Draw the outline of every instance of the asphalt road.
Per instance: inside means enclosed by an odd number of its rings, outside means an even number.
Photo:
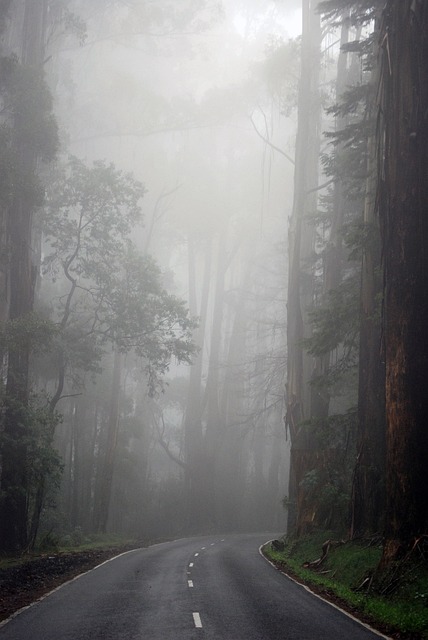
[[[259,553],[259,545],[269,539],[269,534],[259,535],[251,534],[184,539],[126,553],[104,564],[63,586],[0,627],[0,640],[292,640],[374,640],[377,636],[287,578],[269,564]]]

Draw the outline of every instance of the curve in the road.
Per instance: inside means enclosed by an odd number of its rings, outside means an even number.
[[[376,640],[380,635],[318,597],[275,570],[259,551],[260,545],[268,539],[267,533],[183,539],[125,553],[74,579],[14,617],[0,628],[0,640],[120,640]]]

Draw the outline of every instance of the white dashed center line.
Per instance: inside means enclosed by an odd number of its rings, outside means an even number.
[[[193,615],[194,623],[196,628],[202,628],[202,624],[200,616],[198,612],[194,612]]]
[[[200,553],[195,553],[194,555],[196,558],[199,554]]]
[[[211,543],[211,546],[214,546],[215,544],[216,543]]]
[[[194,584],[193,586],[193,582],[192,580],[188,580],[188,584],[189,588],[193,588]]]
[[[207,547],[202,547],[201,550],[205,550],[206,548]]]
[[[194,565],[192,561],[190,564],[189,562],[189,567],[193,567]]]

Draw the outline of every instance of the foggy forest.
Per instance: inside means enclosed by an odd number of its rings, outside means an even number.
[[[384,566],[404,554],[427,532],[428,312],[428,3],[421,0],[0,0],[0,104],[0,340],[2,373],[0,433],[0,553],[11,555],[55,543],[89,540],[108,533],[143,542],[212,533],[274,531],[299,537],[319,527],[351,538],[381,535]]]

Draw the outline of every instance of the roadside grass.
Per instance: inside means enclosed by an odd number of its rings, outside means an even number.
[[[263,553],[279,568],[333,601],[346,610],[386,633],[400,632],[400,638],[419,638],[428,639],[428,568],[426,560],[422,557],[412,558],[405,563],[392,567],[388,574],[381,575],[376,571],[382,552],[380,544],[372,545],[370,541],[345,542],[337,546],[333,544],[323,562],[316,568],[304,568],[304,564],[320,558],[323,544],[328,540],[338,540],[331,531],[319,531],[298,540],[284,540],[284,550],[275,550],[270,543],[264,547]]]
[[[0,556],[0,570],[6,569],[22,565],[31,561],[50,554],[58,554],[75,553],[95,551],[106,551],[110,549],[116,549],[119,554],[122,549],[126,550],[135,546],[145,546],[145,543],[140,541],[136,543],[135,539],[131,539],[126,537],[114,534],[94,534],[89,536],[84,536],[76,535],[72,536],[68,535],[61,538],[51,537],[42,539],[38,545],[32,550],[17,556]]]
[[[135,539],[131,539],[126,537],[115,534],[92,534],[73,541],[70,537],[66,537],[59,541],[57,547],[58,551],[74,551],[101,550],[116,547],[120,548],[135,544]]]

